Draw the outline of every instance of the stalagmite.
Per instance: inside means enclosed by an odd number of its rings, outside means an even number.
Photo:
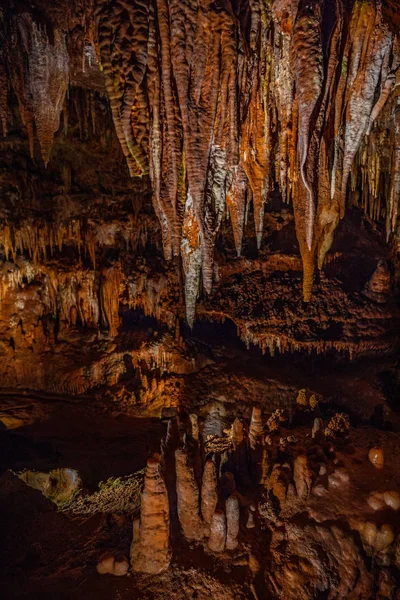
[[[160,457],[153,457],[148,460],[145,476],[144,485],[141,500],[140,528],[134,527],[134,537],[131,549],[131,563],[133,570],[148,573],[157,574],[168,568],[171,556],[170,543],[170,513],[167,489],[160,471]]]
[[[378,263],[376,268],[370,279],[367,283],[364,290],[364,294],[372,298],[377,302],[386,302],[390,291],[391,281],[391,274],[386,261],[380,260]]]
[[[126,575],[129,569],[129,563],[127,559],[122,555],[118,553],[106,552],[100,559],[97,565],[96,569],[99,574],[110,574],[118,577]]]
[[[304,455],[300,455],[296,457],[294,462],[293,477],[296,488],[297,495],[299,499],[304,500],[309,496],[311,492],[312,480],[312,473],[309,467],[307,457]]]
[[[204,526],[200,514],[200,505],[199,490],[195,480],[192,466],[189,463],[189,458],[185,451],[181,449],[177,449],[175,453],[177,485],[177,505],[178,515],[184,536],[188,541],[197,540],[201,540],[204,536]]]
[[[264,430],[263,426],[261,413],[261,409],[257,407],[253,407],[252,412],[249,430],[249,437],[250,445],[251,449],[255,450],[257,445],[263,442],[264,436]]]
[[[214,461],[210,460],[205,462],[202,481],[201,496],[201,511],[204,522],[209,525],[216,508],[218,500],[216,468]]]
[[[240,419],[236,418],[233,423],[232,426],[232,441],[234,449],[235,449],[243,443],[244,439],[244,427],[242,422]]]
[[[312,437],[313,439],[317,437],[319,435],[323,435],[323,422],[321,418],[315,418],[314,421],[312,431]]]
[[[246,524],[246,528],[249,529],[254,529],[255,527],[255,514],[254,514],[256,509],[254,505],[251,504],[249,508],[248,513]]]
[[[210,526],[210,536],[208,542],[208,548],[214,552],[222,552],[225,547],[227,529],[225,513],[221,510],[216,510],[213,515]]]
[[[378,469],[382,469],[384,466],[384,452],[382,448],[378,448],[374,447],[369,450],[368,457],[370,462]]]
[[[237,538],[239,531],[239,521],[240,515],[239,502],[237,496],[230,496],[227,500],[225,505],[226,507],[227,534],[226,539],[226,548],[229,550],[234,550],[238,546],[238,542]]]
[[[199,432],[198,419],[196,414],[190,414],[189,416],[191,428],[191,435],[194,439],[198,441],[199,439]]]

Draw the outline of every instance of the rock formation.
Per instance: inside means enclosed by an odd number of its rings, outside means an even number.
[[[177,449],[175,453],[176,467],[177,505],[178,515],[184,537],[190,541],[203,539],[205,530],[204,524],[200,515],[200,492],[194,477],[193,468],[190,463],[189,457],[183,449]]]
[[[187,320],[192,326],[201,285],[209,295],[214,281],[214,247],[226,213],[230,216],[237,253],[241,254],[248,206],[252,204],[257,247],[262,245],[265,211],[276,183],[285,202],[293,201],[296,230],[303,263],[305,300],[310,301],[315,264],[321,269],[333,241],[334,233],[359,179],[363,187],[358,202],[374,220],[385,214],[388,236],[395,232],[398,197],[397,137],[399,46],[394,14],[375,0],[346,6],[338,0],[327,10],[320,0],[307,4],[302,1],[278,1],[267,7],[259,0],[238,6],[228,1],[221,10],[210,4],[198,11],[191,1],[180,10],[175,0],[136,2],[128,6],[123,0],[101,1],[83,11],[79,36],[73,35],[76,17],[64,0],[66,18],[49,6],[46,27],[33,13],[4,11],[1,34],[3,41],[0,73],[7,74],[28,136],[33,158],[36,133],[44,163],[48,165],[66,94],[69,78],[108,95],[115,131],[132,178],[149,177],[154,209],[159,220],[165,258],[180,256],[184,281]],[[3,92],[1,110],[4,134],[8,132],[9,97]],[[379,182],[387,176],[389,194]],[[94,118],[92,105],[84,116]],[[392,135],[386,126],[393,121]]]
[[[210,529],[210,534],[208,542],[208,548],[214,552],[222,552],[225,547],[227,531],[226,518],[225,513],[221,510],[215,511],[211,520]]]
[[[226,502],[226,520],[227,524],[226,547],[229,550],[234,550],[238,546],[238,542],[237,538],[239,531],[239,523],[240,515],[239,502],[237,496],[230,496]]]
[[[153,574],[159,573],[168,568],[171,556],[170,543],[170,511],[167,490],[160,471],[160,462],[158,456],[148,459],[141,502],[140,517],[140,527],[135,526],[131,551],[131,563],[133,570]]]
[[[218,500],[216,468],[214,461],[209,460],[205,463],[202,480],[201,497],[201,512],[204,522],[209,525],[216,509]]]

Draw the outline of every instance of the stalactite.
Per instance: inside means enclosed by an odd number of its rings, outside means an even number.
[[[256,234],[258,249],[261,245],[264,216],[264,205],[267,199],[267,194],[269,186],[269,176],[271,147],[270,134],[270,111],[268,103],[270,88],[272,49],[269,40],[269,24],[262,3],[260,7],[256,1],[252,5],[252,24],[251,47],[252,57],[248,60],[251,66],[248,78],[251,88],[251,94],[247,109],[247,114],[242,126],[241,149],[241,156],[244,169],[251,189],[254,209]]]
[[[385,132],[374,125],[389,112],[398,63],[395,36],[384,21],[380,4],[375,0],[356,2],[350,7],[337,0],[328,6],[318,0],[277,0],[271,6],[260,0],[248,0],[245,11],[228,1],[220,5],[173,0],[100,0],[96,5],[92,34],[104,73],[117,135],[132,175],[150,174],[154,207],[160,222],[165,258],[180,257],[184,278],[187,322],[193,326],[196,302],[202,287],[208,295],[212,290],[214,271],[214,244],[227,207],[230,215],[236,249],[240,256],[247,206],[253,201],[257,246],[261,246],[264,218],[264,206],[275,177],[284,201],[293,200],[297,235],[303,262],[305,300],[310,300],[315,262],[321,269],[340,218],[344,215],[349,175],[354,188],[361,169],[364,205],[373,218],[379,218],[385,210],[394,223],[396,180],[382,189],[385,166],[372,147],[386,145]],[[31,30],[33,43],[49,55],[49,43],[43,31],[25,15],[14,26],[22,47],[13,51],[20,65],[14,69],[14,80],[22,115],[31,139],[33,106],[27,93],[32,86],[31,64],[27,58]],[[88,124],[92,112],[90,98],[83,115]],[[56,30],[52,52],[63,44]],[[366,143],[366,149],[360,163],[356,154]],[[386,211],[385,193],[390,197]]]
[[[57,30],[53,32],[53,43],[50,42],[45,29],[33,22],[30,34],[29,66],[30,82],[30,88],[32,95],[32,102],[37,134],[43,160],[46,166],[49,160],[54,136],[59,127],[60,117],[69,80],[69,62],[65,40],[65,35]]]
[[[120,287],[122,283],[121,273],[121,269],[119,265],[115,265],[103,271],[103,275],[101,287],[101,301],[103,320],[105,325],[108,325],[110,334],[113,338],[117,334],[120,323],[119,311],[120,291]]]
[[[290,66],[290,43],[293,25],[295,21],[297,12],[297,2],[285,0],[279,0],[273,4],[272,11],[274,23],[274,44],[275,48],[274,65],[274,78],[275,82],[273,90],[274,96],[274,102],[278,114],[278,118],[281,125],[278,132],[278,145],[276,158],[277,168],[276,178],[284,201],[288,202],[291,195],[291,185],[294,169],[294,159],[291,150],[294,146],[294,137],[296,136],[295,119],[291,120],[294,101],[294,85],[293,76]]]
[[[144,148],[135,139],[131,124],[132,110],[145,74],[148,58],[149,4],[143,0],[136,0],[131,3],[124,0],[117,0],[111,3],[103,1],[96,4],[95,17],[97,28],[97,41],[101,63],[105,76],[116,131],[129,167],[132,176],[147,174],[148,166]]]
[[[295,88],[298,105],[298,147],[299,169],[303,185],[306,189],[306,194],[301,194],[302,198],[306,198],[305,205],[302,209],[304,221],[305,239],[308,250],[311,251],[313,241],[316,199],[315,194],[315,184],[314,177],[310,178],[306,162],[311,162],[313,158],[309,156],[309,148],[311,133],[312,115],[322,90],[323,76],[323,59],[321,35],[321,10],[319,0],[310,3],[300,2],[292,37],[292,66],[295,82]]]
[[[361,16],[365,15],[367,22],[367,27],[358,27],[355,31],[346,90],[348,99],[344,107],[345,111],[345,122],[342,176],[341,187],[341,218],[344,215],[347,183],[353,161],[363,136],[369,126],[376,88],[380,77],[385,56],[389,50],[392,39],[388,28],[383,24],[379,5],[375,8],[371,2],[360,3]]]
[[[7,126],[8,100],[8,79],[5,68],[4,59],[4,50],[0,52],[0,119],[2,126],[2,131],[3,137],[6,137],[8,129]],[[0,44],[2,41],[0,37]]]
[[[28,60],[29,46],[28,31],[31,26],[31,19],[28,14],[24,13],[11,22],[10,30],[8,34],[7,59],[12,87],[17,99],[22,121],[26,129],[29,141],[30,153],[32,159],[34,154],[34,118],[32,101],[30,89]]]
[[[386,225],[387,237],[392,231],[396,231],[398,213],[398,209],[400,202],[400,96],[397,100],[397,104],[394,115],[394,149],[391,168],[391,183],[388,207],[386,221]]]
[[[226,203],[228,208],[231,221],[235,245],[236,251],[238,256],[241,255],[246,209],[246,203],[247,181],[243,165],[241,163],[234,171],[231,186],[226,197]]]

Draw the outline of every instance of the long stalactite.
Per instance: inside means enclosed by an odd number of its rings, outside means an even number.
[[[399,194],[399,116],[398,99],[400,52],[399,32],[393,24],[392,8],[378,0],[358,0],[344,4],[341,0],[277,0],[270,2],[255,0],[212,2],[208,0],[98,0],[82,4],[84,48],[95,46],[111,108],[117,135],[132,177],[150,176],[154,208],[160,222],[165,258],[177,257],[183,270],[187,321],[193,326],[197,299],[202,287],[210,295],[214,278],[214,246],[224,216],[230,214],[237,254],[241,254],[246,216],[252,205],[258,249],[262,246],[265,206],[276,184],[284,202],[293,202],[297,236],[303,261],[305,301],[311,300],[315,266],[320,270],[350,198],[359,187],[358,201],[374,219],[386,218],[388,238],[396,231]],[[34,157],[34,137],[36,132],[44,163],[49,161],[54,134],[58,127],[71,69],[76,60],[66,29],[61,23],[42,24],[23,12],[10,18],[11,30],[1,31],[0,80],[8,73]],[[3,135],[7,133],[7,90],[1,85],[0,108]]]

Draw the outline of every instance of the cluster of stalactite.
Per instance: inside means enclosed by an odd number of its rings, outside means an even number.
[[[46,166],[49,160],[54,136],[59,127],[60,117],[69,83],[69,59],[65,33],[55,28],[52,33],[51,40],[45,25],[34,20],[30,14],[22,13],[15,16],[2,33],[4,43],[2,53],[3,60],[0,72],[8,71],[12,87],[18,102],[21,117],[29,138],[31,156],[34,157],[34,134],[35,130],[38,139],[43,160]],[[1,108],[4,135],[7,129],[6,116],[7,95],[4,104],[4,99]],[[7,85],[1,92],[7,94]]]
[[[360,203],[373,218],[386,217],[388,236],[396,230],[400,183],[400,68],[400,44],[394,21],[389,21],[390,9],[381,6],[380,0],[360,0],[348,5],[339,0],[276,0],[272,5],[261,0],[219,3],[173,0],[99,0],[83,11],[88,50],[93,40],[104,77],[117,134],[132,176],[151,176],[154,209],[160,221],[166,259],[179,255],[184,273],[187,321],[192,325],[201,282],[206,293],[212,292],[214,243],[224,214],[230,215],[236,248],[240,255],[248,207],[252,203],[258,247],[262,243],[264,207],[276,182],[285,202],[293,202],[296,228],[304,269],[304,299],[310,300],[315,264],[320,268],[332,243],[334,232],[349,200]],[[58,128],[69,76],[70,36],[55,27],[51,33],[25,12],[13,18],[0,57],[0,81],[5,80],[7,70],[33,150],[34,123],[44,162],[48,162],[54,133]],[[6,86],[0,85],[0,116],[5,132],[7,103]]]
[[[304,298],[310,299],[315,262],[321,268],[338,223],[345,211],[349,177],[362,194],[360,200],[374,218],[386,213],[389,233],[395,229],[399,191],[398,178],[398,123],[396,88],[399,82],[399,40],[384,20],[379,1],[355,2],[350,12],[340,0],[332,3],[277,0],[270,10],[264,2],[254,0],[234,8],[229,1],[222,5],[162,0],[155,2],[98,2],[96,16],[98,42],[118,134],[133,173],[150,173],[154,195],[154,205],[162,226],[165,255],[181,255],[184,274],[188,323],[192,324],[201,276],[205,291],[210,292],[212,286],[214,241],[225,210],[229,210],[238,254],[241,248],[247,203],[252,199],[257,240],[261,245],[264,206],[274,181],[278,183],[284,200],[293,202],[299,243],[304,264]]]
[[[36,220],[32,218],[21,221],[17,227],[10,220],[0,223],[0,247],[6,261],[11,260],[17,264],[19,255],[25,255],[35,263],[44,262],[60,254],[68,247],[75,249],[80,266],[87,259],[93,268],[97,268],[96,254],[105,248],[115,248],[119,246],[123,251],[136,253],[139,247],[145,247],[148,240],[152,238],[151,224],[144,219],[139,221],[129,214],[126,224],[116,221],[98,223],[80,218],[74,218],[67,220],[56,220],[52,223]]]
[[[67,327],[78,325],[91,329],[107,329],[111,337],[115,337],[118,333],[121,324],[120,305],[122,301],[130,308],[143,310],[144,314],[156,317],[162,321],[166,320],[172,329],[175,325],[175,318],[169,310],[164,311],[159,307],[164,303],[163,296],[169,292],[165,278],[148,279],[144,287],[140,274],[135,280],[129,280],[119,262],[98,270],[82,267],[70,269],[54,265],[44,266],[18,258],[15,264],[7,263],[0,276],[0,304],[5,315],[19,313],[21,321],[29,320],[33,313],[41,316],[50,315],[58,321],[60,331]],[[39,296],[35,291],[38,286],[42,290]],[[30,286],[34,289],[30,295]]]

